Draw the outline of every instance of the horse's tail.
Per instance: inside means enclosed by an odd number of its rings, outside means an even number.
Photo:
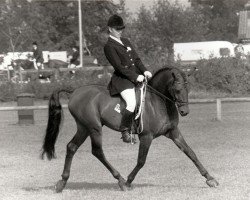
[[[62,116],[63,112],[62,107],[59,100],[59,96],[60,92],[64,92],[71,93],[75,90],[69,89],[57,89],[59,90],[55,90],[50,97],[49,101],[48,116],[48,121],[46,131],[42,148],[42,152],[41,156],[43,160],[44,157],[44,154],[46,154],[47,158],[50,160],[54,158],[55,158],[55,144],[59,133],[60,125],[62,120]]]

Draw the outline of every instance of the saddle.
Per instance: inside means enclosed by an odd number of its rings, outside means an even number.
[[[146,94],[146,83],[141,83],[143,84],[138,85],[135,87],[136,101],[136,107],[134,112],[134,116],[135,116],[133,120],[131,130],[132,134],[139,134],[142,132],[143,128],[143,122],[142,117],[144,109],[145,98]],[[125,104],[122,102],[117,102],[114,106],[114,111],[121,113],[124,108],[125,110]]]

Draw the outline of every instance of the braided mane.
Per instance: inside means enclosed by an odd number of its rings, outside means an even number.
[[[172,66],[162,66],[164,67],[160,69],[155,72],[152,78],[152,79],[160,73],[164,71],[171,70],[175,70],[179,72],[183,78],[185,82],[187,82],[187,78],[185,73],[183,71],[176,67]]]

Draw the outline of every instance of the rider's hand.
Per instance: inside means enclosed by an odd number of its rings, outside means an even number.
[[[147,79],[150,79],[152,77],[152,73],[148,71],[145,71],[144,74]]]
[[[144,76],[143,75],[139,75],[136,80],[138,82],[143,82],[144,80]]]

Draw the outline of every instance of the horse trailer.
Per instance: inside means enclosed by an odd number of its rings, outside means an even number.
[[[228,57],[234,57],[235,55],[234,49],[234,45],[231,43],[227,41],[207,41],[203,42],[199,42],[179,43],[175,43],[174,46],[174,51],[175,61],[179,61],[183,64],[195,64],[198,60],[205,59],[215,58]]]

